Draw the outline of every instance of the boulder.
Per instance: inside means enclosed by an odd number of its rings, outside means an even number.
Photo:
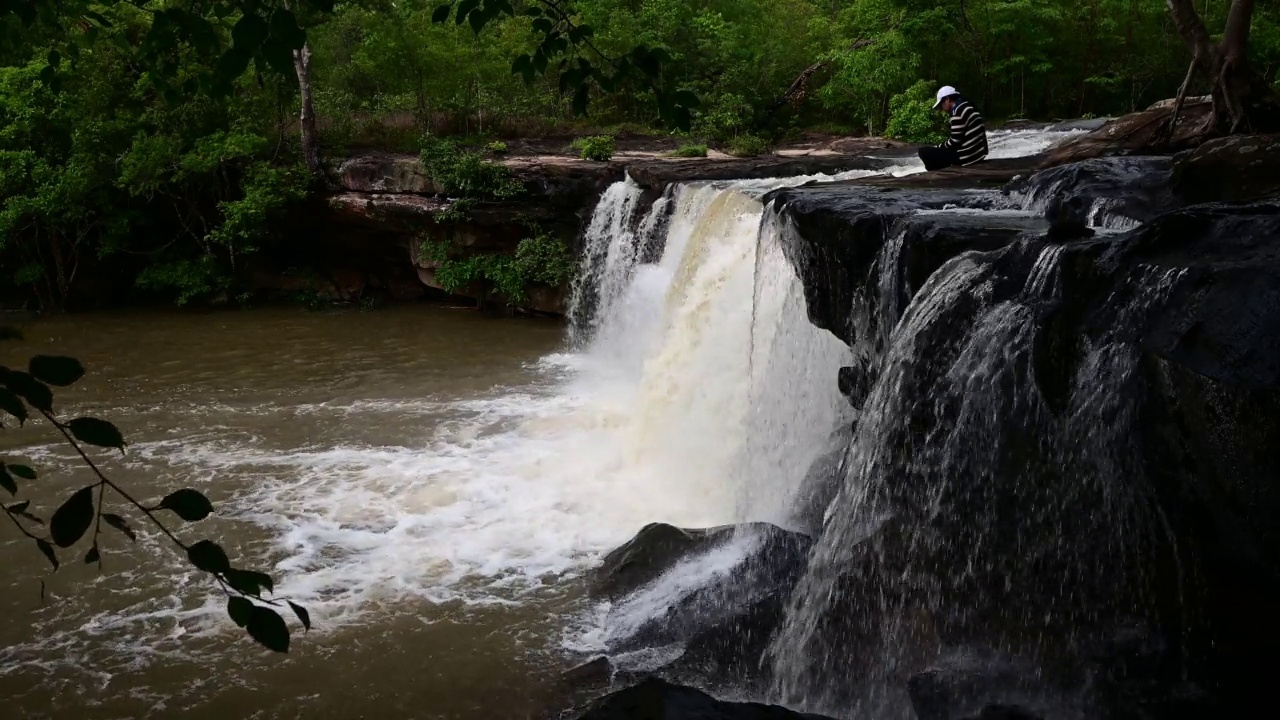
[[[1280,198],[1280,135],[1234,136],[1212,140],[1179,157],[1173,172],[1173,188],[1188,203],[1253,201],[1268,198]]]
[[[647,526],[632,541],[610,554],[595,581],[596,591],[615,598],[605,621],[605,643],[610,654],[676,647],[684,652],[662,671],[675,678],[743,687],[760,683],[760,660],[782,616],[785,600],[803,570],[811,540],[806,536],[761,522],[693,532],[659,524]]]
[[[440,192],[426,172],[417,156],[382,153],[372,153],[344,159],[338,162],[333,172],[341,190],[351,193],[407,194],[434,194]]]
[[[1126,115],[1109,122],[1097,130],[1063,144],[1047,152],[1041,160],[1041,167],[1050,167],[1098,157],[1120,155],[1148,155],[1185,149],[1197,145],[1202,140],[1204,129],[1212,115],[1212,102],[1189,102],[1183,106],[1175,129],[1170,137],[1168,129],[1172,116],[1172,105],[1157,104],[1146,110]]]
[[[612,693],[597,701],[580,716],[578,720],[825,720],[819,716],[799,713],[783,707],[758,703],[722,701],[693,688],[673,684],[657,678],[650,678],[628,688]]]
[[[1172,189],[1173,162],[1171,158],[1154,156],[1096,158],[1052,168],[1015,180],[1003,191],[1029,209],[1043,212],[1052,224],[1109,226],[1124,229],[1152,219],[1179,206]],[[1064,233],[1060,239],[1069,239]]]

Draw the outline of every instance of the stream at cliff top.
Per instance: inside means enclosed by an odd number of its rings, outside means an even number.
[[[316,629],[296,635],[290,656],[271,656],[252,645],[227,618],[213,586],[185,567],[153,531],[144,531],[136,548],[114,534],[105,543],[102,575],[65,553],[63,569],[51,575],[36,549],[6,533],[0,692],[21,717],[526,717],[540,711],[548,679],[661,610],[702,575],[732,570],[733,556],[707,559],[621,607],[591,606],[577,581],[600,556],[654,521],[695,528],[757,519],[792,526],[802,477],[848,409],[833,380],[851,351],[833,336],[808,324],[800,284],[783,257],[758,197],[766,190],[815,178],[682,186],[651,209],[628,182],[609,189],[588,231],[570,351],[559,323],[486,319],[460,309],[401,307],[369,313],[272,310],[241,313],[104,315],[43,320],[28,327],[28,341],[3,346],[3,363],[16,364],[38,352],[77,355],[91,372],[79,386],[57,394],[64,415],[93,414],[116,421],[132,444],[126,457],[106,460],[106,469],[146,498],[188,485],[208,493],[220,512],[183,535],[217,539],[243,564],[272,572],[279,592],[310,608]],[[31,485],[33,508],[48,516],[56,498],[89,481],[67,452],[37,425],[0,435],[4,457],[29,457],[46,478]],[[993,136],[993,156],[1037,152],[1068,133],[1022,132]],[[918,163],[904,161],[893,173],[918,172]],[[646,233],[663,235],[645,256]]]

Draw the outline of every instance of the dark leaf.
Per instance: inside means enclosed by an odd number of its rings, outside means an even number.
[[[242,570],[232,568],[224,573],[228,583],[236,590],[247,595],[260,596],[263,589],[269,592],[274,592],[273,580],[266,574],[254,571]]]
[[[221,55],[215,69],[215,77],[224,84],[229,84],[242,75],[247,68],[251,58],[251,52],[237,46],[233,46]]]
[[[453,7],[453,3],[449,3],[438,6],[433,12],[432,17],[432,23],[442,23],[447,20]]]
[[[184,520],[193,522],[201,520],[208,516],[213,510],[211,503],[201,492],[191,489],[181,489],[170,494],[161,501],[159,507],[171,510]]]
[[[256,605],[252,609],[246,627],[251,637],[264,646],[276,652],[287,653],[290,639],[288,629],[283,619],[273,609]]]
[[[37,539],[36,542],[40,550],[48,559],[51,563],[55,571],[59,568],[59,564],[57,557],[53,548],[49,543],[42,539]],[[42,584],[42,599],[43,597],[43,582]]]
[[[39,72],[39,78],[44,85],[48,86],[52,86],[56,79],[56,72],[54,67],[47,65]]]
[[[525,9],[524,14],[530,17],[539,17],[543,15],[543,12],[541,8],[536,6],[531,6]]]
[[[121,449],[125,446],[125,441],[117,428],[109,422],[89,417],[81,417],[70,421],[67,426],[75,438],[87,444],[102,447]]]
[[[334,8],[334,0],[307,0],[312,7],[322,12],[332,12]]]
[[[208,540],[203,540],[188,548],[188,557],[192,564],[199,569],[208,572],[219,574],[227,572],[230,568],[229,561],[225,552],[218,544]]]
[[[50,521],[50,533],[55,544],[64,548],[74,545],[84,534],[92,522],[94,515],[93,490],[92,485],[79,490],[60,507],[55,512]]]
[[[548,58],[540,48],[533,56],[533,66],[538,73],[545,73],[548,62]]]
[[[58,50],[52,48],[48,53],[46,58],[48,65],[57,68],[61,62],[61,56]]]
[[[477,9],[471,12],[468,18],[469,22],[474,34],[478,35],[483,29],[487,22],[491,19],[489,13]]]
[[[251,601],[243,597],[231,597],[228,601],[227,608],[228,614],[235,623],[240,627],[245,627],[251,619],[254,606]]]
[[[311,628],[311,623],[309,613],[305,608],[296,604],[291,601],[286,601],[289,606],[293,611],[303,625],[305,630],[309,631]]]
[[[296,82],[296,78],[292,50],[283,43],[271,41],[263,45],[261,52],[269,67],[277,73],[290,79],[291,82]]]
[[[649,56],[658,62],[664,64],[671,62],[671,56],[667,50],[663,48],[652,48],[649,53]]]
[[[674,111],[673,126],[678,130],[687,132],[691,129],[692,118],[689,108],[682,106],[677,106]]]
[[[17,395],[5,388],[0,388],[0,409],[19,420],[22,425],[28,417],[26,406]]]
[[[586,116],[587,112],[589,100],[589,92],[590,88],[589,84],[583,83],[578,86],[573,99],[573,112],[577,115]]]
[[[112,23],[104,16],[102,14],[92,10],[85,10],[84,15],[94,21],[99,25],[107,28],[112,27]]]
[[[271,41],[281,43],[290,50],[302,48],[306,41],[305,32],[298,26],[296,16],[290,11],[286,9],[278,9],[272,14],[270,28]]]
[[[269,34],[270,29],[266,20],[256,14],[248,13],[243,16],[235,25],[232,30],[232,37],[235,47],[250,52],[257,49]]]
[[[689,109],[697,109],[700,105],[700,98],[691,90],[686,89],[676,90],[675,99],[677,103]]]
[[[110,513],[104,513],[101,518],[112,527],[116,529],[125,535],[131,540],[136,542],[137,538],[135,533],[124,518],[118,515]]]
[[[96,542],[87,553],[84,559],[85,564],[92,564],[100,561],[100,556],[99,549]]]
[[[516,57],[512,64],[512,75],[522,75],[526,83],[531,82],[534,74],[532,59],[529,55],[521,55]]]
[[[532,28],[536,31],[546,34],[550,34],[554,26],[553,22],[550,18],[543,17],[534,20],[532,23]]]
[[[461,0],[458,4],[455,20],[456,25],[460,25],[467,20],[467,16],[478,6],[480,0]]]
[[[8,491],[15,496],[18,488],[15,481],[9,474],[6,466],[0,464],[0,486]]]
[[[489,4],[495,14],[504,14],[508,16],[515,16],[515,11],[509,0],[491,0]]]
[[[37,472],[28,466],[17,464],[11,464],[6,466],[9,472],[18,477],[28,480],[35,480],[37,477]]]
[[[3,381],[7,388],[26,400],[28,404],[37,409],[48,412],[52,410],[52,404],[53,398],[52,393],[48,386],[36,379],[27,372],[10,372],[4,374]]]

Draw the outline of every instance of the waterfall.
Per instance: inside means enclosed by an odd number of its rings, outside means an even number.
[[[843,401],[829,389],[848,351],[841,342],[808,324],[800,282],[782,255],[778,238],[791,230],[766,213],[759,198],[769,184],[693,184],[678,186],[648,208],[637,207],[642,190],[628,179],[607,189],[586,232],[582,276],[574,294],[573,338],[589,338],[581,351],[582,382],[598,382],[606,373],[627,410],[623,463],[644,468],[647,475],[693,486],[724,521],[762,520],[788,524],[793,496],[826,431],[837,425]],[[655,226],[666,226],[661,251],[651,262],[643,262]]]
[[[1025,240],[1000,251],[961,254],[932,275],[895,326],[858,419],[843,485],[828,509],[824,530],[769,652],[776,695],[790,705],[840,715],[859,713],[878,718],[914,718],[905,690],[914,672],[959,658],[981,656],[984,672],[1002,664],[1034,668],[1070,666],[1123,627],[1151,632],[1159,623],[1152,598],[1153,566],[1166,559],[1165,532],[1151,497],[1142,491],[1143,468],[1135,445],[1139,344],[1133,328],[1175,286],[1179,275],[1148,267],[1112,298],[1112,329],[1080,350],[1083,356],[1060,389],[1042,349],[1057,299],[1057,274],[1068,249]],[[1007,699],[1063,717],[1089,716],[1077,689],[1024,686],[1005,689]]]

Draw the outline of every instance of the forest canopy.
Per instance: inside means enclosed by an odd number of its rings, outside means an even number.
[[[956,85],[992,120],[1116,115],[1174,95],[1187,74],[1189,52],[1165,0],[453,0],[369,0],[362,2],[259,0],[3,0],[0,17],[0,278],[42,308],[63,308],[103,277],[127,288],[130,295],[180,302],[237,294],[244,261],[279,241],[282,217],[322,184],[323,161],[365,146],[418,153],[424,137],[456,137],[476,145],[498,138],[631,132],[676,133],[689,145],[784,137],[803,130],[897,135],[924,141],[933,131],[921,101],[940,83]],[[1253,11],[1247,58],[1254,72],[1274,88],[1280,68],[1280,6],[1267,2]],[[1204,0],[1192,4],[1215,39],[1224,32],[1232,2]],[[1189,91],[1209,90],[1198,77]]]

